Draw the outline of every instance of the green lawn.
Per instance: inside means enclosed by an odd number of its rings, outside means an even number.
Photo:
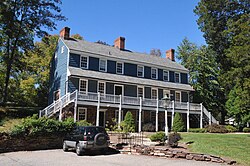
[[[183,139],[182,138],[181,142],[187,142],[192,141],[195,143],[192,143],[189,147],[192,152],[195,152],[209,154],[230,158],[235,160],[239,163],[248,166],[250,165],[250,134],[221,134],[201,133],[182,133],[181,135]]]
[[[20,118],[13,119],[7,118],[3,118],[5,119],[0,119],[0,132],[8,132],[16,125],[20,124],[22,121],[22,119]]]

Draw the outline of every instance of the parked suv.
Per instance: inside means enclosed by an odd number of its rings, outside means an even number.
[[[93,126],[77,126],[71,133],[67,134],[63,141],[63,150],[67,152],[68,148],[75,148],[76,150],[76,154],[78,155],[82,155],[83,152],[87,150],[100,150],[104,153],[107,149],[109,145],[109,137],[104,128],[103,127]]]

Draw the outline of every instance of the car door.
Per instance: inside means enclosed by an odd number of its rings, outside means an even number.
[[[75,147],[76,145],[76,136],[78,133],[78,128],[74,128],[72,132],[70,132],[67,136],[67,141],[66,142],[69,147]]]

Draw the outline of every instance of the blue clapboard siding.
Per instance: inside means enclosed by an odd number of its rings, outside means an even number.
[[[151,87],[146,87],[144,88],[145,94],[146,95],[143,97],[148,98],[150,99],[151,97]]]
[[[80,67],[80,56],[81,55],[77,54],[70,53],[69,62],[69,66],[76,67]]]
[[[79,90],[79,78],[71,77],[70,79],[69,77],[68,84],[68,92],[72,93],[73,92],[76,90]]]
[[[163,70],[162,69],[158,69],[158,80],[163,80]]]
[[[175,100],[175,91],[174,90],[170,90],[170,98],[171,102],[173,100]]]
[[[174,72],[173,71],[169,71],[169,80],[170,82],[174,82]]]
[[[131,85],[124,85],[124,96],[137,97],[137,86]]]
[[[89,57],[89,68],[90,70],[99,71],[99,58],[91,57]]]
[[[115,74],[116,72],[116,62],[111,60],[107,60],[107,72],[110,73]]]
[[[136,64],[124,63],[124,75],[131,76],[132,76],[136,77],[137,75],[137,65]]]
[[[54,101],[53,96],[54,98],[53,94],[55,91],[60,90],[60,96],[62,96],[66,94],[66,90],[65,86],[67,78],[67,67],[68,51],[69,51],[65,45],[60,39],[58,42],[58,43],[55,54],[52,60],[51,70],[53,70],[54,71],[50,77],[50,81],[51,81],[49,85],[50,85],[49,90],[49,99],[48,103],[50,104]],[[64,49],[63,54],[61,51],[62,47],[64,47]],[[55,56],[56,55],[58,56]]]
[[[114,83],[106,82],[106,94],[114,94]]]
[[[97,92],[97,81],[95,80],[88,80],[88,92],[98,93]]]
[[[144,77],[147,78],[151,79],[151,67],[145,66],[144,67]]]
[[[181,92],[181,102],[188,102],[188,93],[186,92]]]
[[[188,74],[186,73],[181,73],[181,83],[186,84],[188,84]]]
[[[163,89],[158,89],[158,98],[160,101],[163,97]]]

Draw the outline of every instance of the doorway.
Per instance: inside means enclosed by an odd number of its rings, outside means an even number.
[[[101,111],[100,109],[99,116],[99,126],[105,127],[105,111]]]
[[[121,85],[115,85],[114,87],[114,91],[115,95],[123,95],[123,86]]]

